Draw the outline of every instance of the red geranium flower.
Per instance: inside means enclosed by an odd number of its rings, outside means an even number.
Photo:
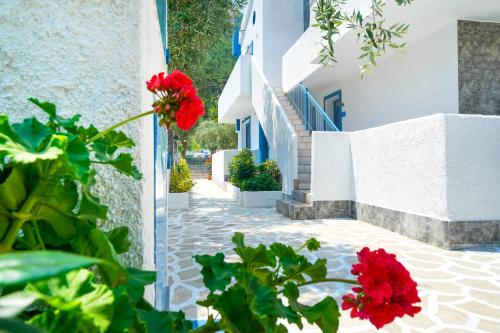
[[[418,295],[416,282],[411,278],[410,274],[402,264],[396,260],[396,256],[386,252],[383,248],[372,252],[365,246],[358,254],[359,263],[352,266],[352,274],[358,276],[358,281],[362,287],[352,288],[354,294],[343,295],[342,309],[345,310],[351,309],[351,318],[367,319],[378,329],[391,322],[397,317],[401,317],[407,314],[412,316],[419,312],[421,308],[413,305],[421,301]]]
[[[148,89],[160,98],[153,105],[155,111],[160,118],[160,125],[170,128],[172,124],[176,123],[180,129],[187,131],[196,123],[197,119],[205,114],[203,104],[201,100],[196,93],[196,89],[193,85],[193,81],[185,74],[178,70],[174,70],[171,74],[166,76],[163,72],[152,76],[151,80],[146,83]]]

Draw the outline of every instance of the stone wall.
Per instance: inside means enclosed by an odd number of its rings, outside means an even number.
[[[10,0],[0,2],[0,112],[7,114],[13,122],[18,122],[27,117],[35,116],[43,119],[44,114],[26,99],[32,96],[44,101],[50,101],[56,104],[61,115],[66,116],[76,113],[82,114],[82,122],[86,124],[93,123],[101,130],[121,120],[146,110],[152,101],[152,96],[145,88],[145,81],[152,73],[163,70],[163,54],[155,0],[94,0],[78,1],[56,0]],[[135,160],[145,177],[141,184],[108,168],[100,168],[96,193],[109,208],[110,221],[103,227],[108,229],[126,224],[130,229],[132,241],[131,252],[124,258],[127,264],[137,267],[154,268],[153,255],[154,198],[153,169],[153,118],[144,118],[122,129],[136,141]]]
[[[464,114],[500,115],[500,23],[470,21],[458,20],[458,48],[459,104],[459,113]]]

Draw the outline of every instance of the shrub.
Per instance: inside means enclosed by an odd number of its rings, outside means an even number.
[[[281,183],[274,180],[270,174],[266,173],[261,173],[256,175],[249,179],[243,180],[241,184],[241,191],[277,191],[281,190]]]
[[[256,171],[256,166],[254,162],[252,153],[249,149],[245,148],[233,158],[230,164],[229,169],[231,181],[235,186],[240,187],[242,181],[250,178],[255,175]]]
[[[180,159],[179,163],[172,169],[170,177],[170,193],[182,193],[189,192],[194,185],[194,183],[191,177],[190,170],[186,160]]]
[[[259,164],[257,168],[259,173],[265,174],[269,174],[275,182],[280,183],[281,183],[281,174],[279,169],[275,160],[267,160],[260,164]]]

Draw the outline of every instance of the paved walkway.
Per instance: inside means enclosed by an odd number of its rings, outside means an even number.
[[[274,209],[245,209],[236,205],[212,182],[198,179],[193,191],[193,200],[189,210],[169,213],[169,279],[171,287],[171,310],[185,310],[189,318],[206,319],[206,310],[195,306],[196,299],[203,299],[207,292],[203,287],[199,268],[190,257],[194,254],[214,254],[221,251],[234,258],[230,238],[235,231],[243,231],[249,244],[263,243],[268,244],[278,241],[297,246],[309,237],[315,237],[322,243],[322,249],[313,256],[328,258],[329,275],[348,277],[351,264],[356,261],[356,252],[365,245],[373,249],[382,247],[398,255],[399,260],[407,267],[419,285],[423,311],[414,318],[397,319],[394,323],[385,327],[379,332],[495,332],[500,333],[500,248],[491,248],[490,252],[468,251],[448,251],[424,244],[363,222],[351,220],[313,220],[293,221],[276,213]],[[304,288],[304,300],[314,302],[320,296],[333,295],[338,298],[345,292],[334,285],[324,284],[315,288]],[[376,332],[368,322],[349,318],[348,313],[342,312],[340,332]],[[304,332],[319,332],[308,327]]]

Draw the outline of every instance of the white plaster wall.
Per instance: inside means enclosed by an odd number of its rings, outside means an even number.
[[[45,0],[33,1],[0,1],[0,103],[3,112],[9,115],[14,122],[30,116],[44,117],[41,111],[25,100],[31,96],[56,103],[61,114],[67,116],[81,112],[83,124],[93,123],[103,129],[125,118],[147,110],[152,101],[152,96],[146,90],[144,84],[152,73],[162,70],[163,55],[155,2],[151,0],[143,1],[100,1],[96,0],[80,1]],[[147,118],[124,127],[124,131],[136,141],[135,158],[144,175],[144,181],[140,183],[106,168],[101,168],[96,192],[110,208],[110,222],[106,224],[107,229],[124,224],[130,228],[132,241],[131,252],[124,257],[127,264],[137,267],[153,268],[153,135],[152,118]]]
[[[361,80],[358,72],[339,80],[337,84],[323,87],[317,95],[317,100],[323,105],[323,96],[342,88],[343,105],[347,115],[343,120],[343,129],[349,131],[364,129],[393,122],[415,118],[437,113],[458,113],[458,73],[457,24],[453,22],[415,44],[409,45],[405,50],[403,54],[395,55],[383,62]]]
[[[303,0],[255,0],[249,2],[248,14],[248,22],[242,26],[243,32],[241,47],[243,55],[252,41],[254,45],[253,50],[254,58],[261,67],[264,74],[272,87],[282,87],[282,68],[281,63],[283,55],[300,36],[303,31]],[[254,25],[252,19],[254,10],[256,14],[256,20]]]
[[[390,209],[407,212],[430,217],[446,219],[447,213],[446,165],[445,148],[445,119],[442,114],[420,118],[409,121],[400,122],[357,132],[351,133],[351,147],[356,201]]]
[[[277,161],[278,166],[283,176],[283,193],[291,194],[293,187],[293,181],[297,176],[297,137],[293,128],[277,98],[272,91],[271,87],[262,73],[256,61],[252,61],[252,101],[256,115],[261,124],[269,145],[269,158]]]
[[[243,55],[240,56],[233,69],[230,76],[227,81],[221,94],[218,101],[218,121],[222,123],[234,123],[238,118],[242,118],[248,115],[252,111],[251,102],[251,57]]]
[[[312,197],[313,201],[324,200],[351,200],[399,211],[451,221],[500,220],[500,192],[497,187],[500,182],[500,117],[494,116],[438,114],[355,132],[329,133],[314,132],[312,146]]]
[[[225,179],[225,175],[229,175],[229,164],[233,157],[239,153],[240,150],[234,149],[232,150],[223,150],[213,154],[212,157],[212,174],[213,178],[224,183]]]
[[[351,200],[355,200],[353,170],[350,143],[350,134],[346,132],[313,132],[312,137],[311,190],[313,201]]]
[[[447,174],[448,212],[450,220],[500,220],[500,116],[483,116],[455,115],[446,117],[446,138]]]
[[[267,1],[263,0],[263,5],[264,17],[263,28],[264,34],[262,34],[264,53],[263,63],[261,64],[263,72],[272,87],[282,87],[282,57],[287,51],[303,33],[303,0],[277,0]]]

